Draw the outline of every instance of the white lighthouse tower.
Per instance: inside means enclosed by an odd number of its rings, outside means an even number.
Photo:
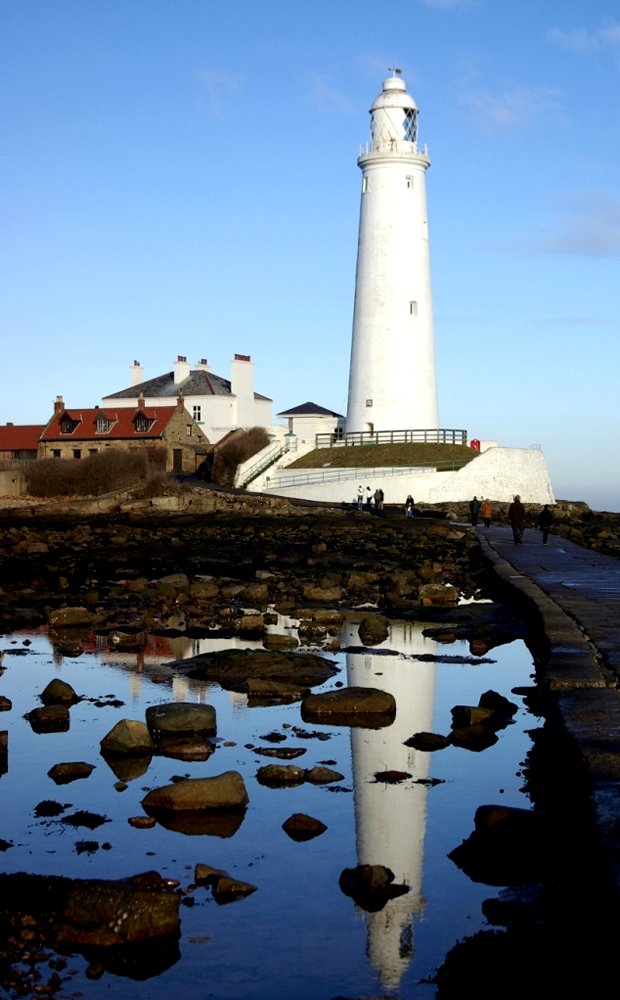
[[[357,160],[362,173],[362,187],[346,429],[347,433],[438,428],[438,417],[425,176],[430,160],[425,149],[418,149],[418,107],[408,92],[399,70],[383,82],[383,89],[371,107],[370,141]]]

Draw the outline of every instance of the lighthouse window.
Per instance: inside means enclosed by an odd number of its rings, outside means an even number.
[[[366,399],[366,407],[372,407],[373,405],[373,400],[371,399]]]
[[[413,189],[414,184],[414,180],[412,175],[407,175],[406,178],[406,185],[408,189]]]
[[[418,305],[417,301],[412,300],[411,302],[410,300],[410,315],[415,316],[419,315],[418,314]]]
[[[362,180],[362,193],[365,193],[368,189],[368,180],[367,176],[364,176]]]
[[[405,134],[405,141],[416,142],[417,136],[417,112],[413,109],[406,109],[405,114],[404,128]]]

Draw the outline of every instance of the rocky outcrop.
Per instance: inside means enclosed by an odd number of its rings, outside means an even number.
[[[21,511],[0,511],[0,626],[8,631],[21,625],[50,624],[57,640],[76,648],[91,629],[108,638],[111,648],[132,643],[139,631],[173,627],[184,632],[218,626],[242,633],[251,628],[265,634],[267,609],[286,610],[328,633],[330,620],[319,621],[318,615],[366,603],[388,613],[420,608],[419,587],[435,583],[454,587],[469,597],[480,587],[477,573],[484,564],[474,535],[429,518],[415,520],[404,534],[400,519],[360,517],[348,510],[275,503],[274,497],[266,505],[256,498],[236,498],[235,506],[218,508],[217,518],[197,514],[195,506],[164,513],[145,507],[127,509],[111,518],[90,513],[82,515],[69,509],[54,516],[44,507],[36,518]],[[48,552],[26,551],[44,540]],[[260,617],[248,616],[249,609]]]
[[[29,927],[32,935],[35,928],[45,932],[52,944],[74,947],[106,949],[171,936],[178,938],[180,929],[179,916],[179,897],[155,871],[119,880],[87,879],[71,879],[58,876],[42,876],[19,873],[0,875],[0,892],[2,899],[1,923],[17,929]]]

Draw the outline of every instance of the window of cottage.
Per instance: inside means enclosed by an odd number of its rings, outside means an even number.
[[[73,449],[73,458],[76,459],[81,459],[81,449]]]
[[[193,405],[192,410],[192,414],[195,421],[200,422],[201,420],[201,405]]]
[[[191,436],[192,432],[192,428],[190,424],[186,425],[186,433],[188,437]]]
[[[71,434],[76,428],[79,425],[79,421],[73,419],[68,415],[64,415],[60,422],[60,430],[62,434]]]
[[[147,432],[150,428],[152,424],[152,420],[148,418],[143,414],[138,414],[135,419],[135,426],[136,432],[142,433]]]
[[[52,457],[58,459],[60,459],[61,455],[61,453],[60,449],[53,449],[52,452]]]
[[[98,414],[96,422],[96,433],[108,433],[111,429],[114,422],[103,414]]]

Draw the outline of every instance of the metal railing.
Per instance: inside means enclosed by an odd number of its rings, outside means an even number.
[[[337,431],[330,433],[320,433],[315,436],[316,448],[339,447],[350,447],[363,445],[386,444],[398,444],[421,443],[467,445],[467,430],[460,429],[430,428],[432,429],[410,429],[404,430],[348,432],[342,434]]]
[[[256,455],[253,462],[249,460],[237,470],[235,485],[242,488],[249,484],[276,462],[277,462],[282,455],[288,452],[289,448],[289,441],[279,442],[272,443]]]
[[[346,481],[364,481],[404,476],[434,474],[432,473],[455,471],[463,467],[465,463],[457,461],[447,461],[429,466],[403,466],[370,468],[362,467],[344,467],[316,469],[281,475],[277,475],[269,479],[264,488],[274,490],[300,486],[330,484]]]

